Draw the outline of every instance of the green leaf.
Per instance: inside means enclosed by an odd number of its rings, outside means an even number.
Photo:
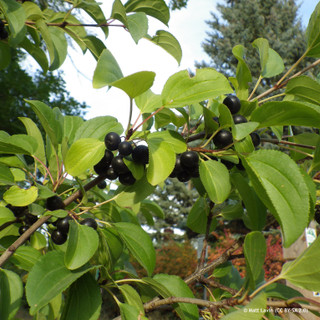
[[[40,121],[43,128],[48,135],[53,146],[57,149],[59,143],[61,143],[62,137],[63,128],[63,124],[51,108],[42,102],[35,100],[24,100],[29,104],[30,104],[33,110],[36,114]]]
[[[84,122],[82,118],[77,116],[65,116],[64,119],[64,129],[63,127],[64,137],[68,139],[68,143],[70,143],[74,142],[75,136],[76,133],[79,128]]]
[[[66,267],[71,270],[74,270],[82,266],[90,260],[98,248],[99,242],[99,238],[97,232],[92,228],[72,221],[68,224],[70,225],[70,229],[68,233],[68,237],[67,248],[64,259]]]
[[[245,48],[241,45],[236,45],[232,50],[233,55],[235,56],[238,61],[236,72],[236,77],[238,84],[237,92],[237,96],[239,96],[243,99],[246,99],[248,96],[248,92],[249,84],[252,80],[252,78],[250,70],[245,61],[243,58],[245,54]]]
[[[127,12],[143,12],[150,16],[151,16],[157,19],[167,25],[170,17],[170,14],[169,9],[166,4],[165,1],[161,0],[130,0],[126,2],[125,7]]]
[[[280,283],[272,283],[265,288],[264,291],[268,297],[277,298],[275,299],[287,300],[296,297],[303,296],[302,293],[290,287]]]
[[[10,46],[16,46],[24,38],[26,31],[25,23],[26,15],[24,10],[20,3],[19,3],[14,0],[0,0],[0,8],[4,15],[5,19],[8,23],[10,34],[9,40]]]
[[[12,172],[7,166],[0,164],[0,183],[5,184],[13,184],[15,180]]]
[[[228,197],[231,190],[231,186],[229,172],[227,168],[221,163],[217,161],[213,160],[206,161],[201,161],[199,166],[200,178],[209,196],[210,200],[217,204],[224,202]]]
[[[9,270],[1,269],[0,270],[0,316],[1,320],[8,320],[13,318],[19,309],[20,307],[23,294],[23,285],[19,275]]]
[[[93,268],[89,265],[86,265],[76,270],[69,270],[64,263],[64,252],[52,251],[41,257],[33,267],[29,274],[26,286],[26,292],[27,300],[30,306],[30,314],[33,315],[55,297],[66,289],[75,281],[84,274]]]
[[[140,39],[146,36],[148,31],[148,20],[146,14],[142,12],[137,12],[139,13],[132,14],[128,16],[127,15],[128,30],[136,44],[138,43]]]
[[[153,142],[157,142],[162,143],[160,142],[164,141],[170,145],[176,153],[182,153],[186,151],[187,147],[186,143],[182,136],[178,132],[171,130],[164,130],[166,131],[162,131],[154,132],[148,135],[148,142],[152,141]]]
[[[119,233],[120,236],[126,245],[129,251],[133,256],[141,265],[148,273],[148,275],[151,275],[154,269],[155,265],[155,251],[150,237],[141,227],[136,225],[132,223],[122,222],[113,224]]]
[[[114,227],[106,227],[108,228],[99,229],[99,233],[101,237],[100,236],[99,249],[97,250],[103,250],[102,254],[106,254],[107,256],[105,261],[103,262],[108,264],[110,261],[114,266],[121,255],[123,251],[123,243],[118,233],[115,229]]]
[[[1,135],[0,138],[0,153],[7,154],[18,154],[33,155],[35,151],[37,148],[37,142],[35,138],[22,134],[18,134],[10,136],[7,134],[2,137]]]
[[[11,49],[9,45],[7,43],[0,41],[0,70],[2,70],[6,68],[10,64],[11,60]]]
[[[40,8],[39,6],[32,2],[28,1],[22,3],[22,6],[25,11],[26,17],[27,19],[35,21],[41,18],[43,18],[43,13]]]
[[[63,309],[62,313],[61,320],[96,320],[99,318],[102,301],[101,296],[100,289],[97,283],[93,277],[90,273],[86,273],[72,284],[68,292],[66,303]]]
[[[170,33],[166,31],[162,30],[158,30],[155,35],[151,38],[147,37],[149,40],[162,48],[166,51],[172,56],[173,56],[178,63],[180,66],[180,64],[182,57],[182,50],[180,44],[176,38]]]
[[[266,294],[262,292],[254,298],[246,305],[240,309],[236,311],[230,313],[223,317],[223,320],[260,320],[265,313],[267,305],[267,299]],[[255,312],[250,312],[250,310],[255,310]]]
[[[147,318],[143,317],[143,319],[140,315],[140,311],[134,306],[124,303],[119,303],[119,304],[121,319],[126,320],[137,319],[139,319],[143,320]]]
[[[38,232],[34,232],[31,236],[30,241],[30,245],[37,250],[39,250],[44,249],[47,245],[47,240],[45,236],[42,233]]]
[[[208,214],[210,210],[207,202],[205,198],[201,197],[199,197],[192,207],[188,215],[187,220],[187,226],[193,231],[197,233],[204,234],[206,233],[207,226],[207,222]],[[212,221],[210,228],[210,233],[213,229],[214,227],[214,221]]]
[[[16,218],[12,212],[12,211],[5,207],[0,207],[0,226],[7,222],[11,221],[15,221],[16,219]]]
[[[35,156],[40,160],[41,160],[43,164],[46,164],[46,159],[45,148],[43,138],[41,132],[36,124],[29,118],[23,117],[19,117],[19,119],[24,125],[29,136],[32,136],[37,142],[37,148],[33,154]]]
[[[320,291],[320,266],[318,262],[319,261],[320,243],[320,238],[318,237],[300,256],[293,261],[285,264],[279,276],[280,278],[288,280],[291,283],[299,287],[312,291]]]
[[[123,77],[122,71],[121,70],[116,60],[109,50],[108,49],[104,49],[99,57],[96,68],[95,69],[93,77],[93,88],[94,88],[98,89],[111,84],[111,83],[116,81]]]
[[[129,160],[128,160],[124,158],[124,162],[131,172],[133,176],[136,180],[141,180],[139,179],[143,178],[145,172],[145,168],[143,164],[139,163]]]
[[[161,99],[161,95],[155,94],[150,90],[148,90],[143,93],[135,98],[135,102],[137,106],[140,110],[142,114],[145,113],[150,113],[161,107],[162,103]]]
[[[118,20],[123,23],[127,28],[128,24],[126,13],[126,10],[124,6],[120,0],[115,0],[113,4],[112,9],[111,18]]]
[[[297,102],[289,101],[276,101],[272,102],[268,102],[264,104],[260,107],[254,110],[251,117],[251,121],[260,123],[259,128],[282,125],[288,125],[307,126],[319,128],[320,127],[320,123],[318,120],[320,116],[320,110],[317,106],[309,104]]]
[[[156,202],[146,199],[141,202],[140,210],[143,211],[147,211],[157,217],[157,218],[164,219],[165,217],[163,210]]]
[[[180,297],[195,298],[191,290],[188,286],[180,277],[174,275],[158,274],[154,276],[154,280],[155,280],[161,284],[169,291],[171,295],[176,297]],[[186,303],[178,303],[178,307],[175,309],[181,319],[199,320],[199,314],[197,306],[192,304]]]
[[[307,45],[308,47],[306,53],[307,51],[307,56],[314,57],[319,57],[320,53],[320,32],[319,28],[320,20],[320,3],[318,3],[309,20],[309,21],[306,32],[307,41]]]
[[[28,189],[21,189],[20,187],[16,186],[12,186],[4,193],[3,198],[6,202],[14,206],[26,206],[32,203],[37,199],[38,195],[38,191],[37,187],[33,186],[32,186]]]
[[[245,224],[248,228],[252,230],[261,231],[265,226],[267,213],[266,208],[257,195],[254,189],[251,187],[240,173],[236,173],[231,175],[232,184],[236,187],[240,195],[246,209],[246,214],[243,218]]]
[[[196,70],[196,75],[193,77],[190,76],[187,70],[183,70],[176,73],[169,78],[164,86],[161,94],[163,105],[169,108],[174,107],[179,107],[198,102],[224,94],[231,93],[232,90],[228,81],[224,76],[215,70],[210,68],[205,68]]]
[[[253,186],[259,197],[265,205],[275,217],[281,225],[285,247],[290,246],[301,234],[308,224],[309,206],[309,193],[308,188],[297,164],[286,154],[275,150],[259,150],[242,159],[242,162],[245,167]]]
[[[105,148],[104,142],[91,138],[84,138],[80,139],[73,143],[67,153],[64,164],[67,172],[73,176],[78,176],[86,172],[90,168],[92,168],[94,164],[98,163],[103,156]]]
[[[124,298],[126,304],[136,307],[140,312],[140,314],[144,315],[145,314],[144,311],[143,302],[142,304],[141,298],[137,291],[131,286],[126,284],[119,286],[118,288],[121,292]]]
[[[99,39],[94,36],[91,36],[89,35],[82,39],[82,40],[90,51],[95,59],[98,60],[103,50],[106,49],[106,48],[103,42]]]
[[[140,95],[147,90],[153,85],[155,74],[154,72],[146,71],[141,71],[120,79],[109,84],[122,90],[132,99]]]
[[[49,27],[48,30],[50,34],[52,40],[54,56],[54,59],[49,62],[51,62],[49,70],[50,69],[51,71],[57,69],[62,65],[66,58],[67,54],[68,45],[64,32],[61,28],[57,27]]]
[[[251,281],[253,282],[252,285],[253,289],[255,286],[255,282],[258,280],[263,268],[267,248],[265,239],[262,233],[258,231],[254,231],[246,235],[244,243],[244,253],[246,262],[246,266],[247,274]]]
[[[284,63],[282,58],[281,57],[277,52],[270,48],[269,47],[268,58],[265,68],[262,71],[261,75],[265,78],[269,78],[273,77],[282,73],[285,67],[284,68]]]
[[[104,138],[107,133],[112,131],[117,133],[120,135],[123,131],[123,126],[119,123],[117,119],[111,116],[99,116],[101,117],[96,117],[82,123],[82,124],[76,131],[74,140],[86,138],[92,138],[102,140],[104,140]]]
[[[320,84],[316,81],[309,77],[305,76],[300,76],[294,78],[290,80],[286,86],[286,91],[285,89],[286,94],[291,94],[303,100],[311,103],[320,105],[320,99],[318,94],[320,90]]]
[[[249,121],[251,122],[237,124],[232,126],[232,134],[234,139],[237,140],[241,140],[243,139],[256,129],[259,125],[259,123],[257,122]]]
[[[314,170],[318,170],[320,167],[320,138],[319,136],[315,151],[313,160],[312,165],[312,169]]]
[[[10,260],[13,264],[19,268],[27,271],[31,271],[32,268],[37,261],[41,257],[41,253],[36,249],[32,247],[28,246],[20,246],[14,253]]]
[[[261,38],[257,38],[257,39],[253,41],[252,45],[258,50],[260,58],[260,62],[261,70],[264,70],[266,67],[268,61],[269,55],[269,43],[267,39]]]

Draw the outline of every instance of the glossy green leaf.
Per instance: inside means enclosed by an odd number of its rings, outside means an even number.
[[[108,227],[106,228],[100,229],[99,232],[101,236],[98,250],[103,250],[105,251],[101,254],[107,254],[106,261],[104,261],[104,265],[106,263],[112,262],[110,263],[115,264],[121,255],[123,251],[123,243],[118,233],[114,227]],[[101,246],[101,242],[103,242],[103,246]]]
[[[93,228],[73,222],[69,222],[70,228],[68,234],[68,239],[67,248],[64,259],[66,267],[71,270],[74,270],[82,266],[90,260],[98,248],[99,242],[98,234]]]
[[[237,124],[232,127],[232,134],[234,139],[237,140],[241,140],[247,136],[256,129],[259,125],[259,123],[257,122],[249,121],[251,122]]]
[[[139,163],[129,160],[128,160],[124,158],[124,162],[129,169],[136,180],[140,180],[144,176],[145,172],[145,167],[143,164]]]
[[[183,70],[176,73],[169,78],[164,86],[161,94],[163,105],[169,108],[174,107],[179,107],[198,102],[211,98],[214,98],[220,95],[230,93],[232,92],[230,85],[226,78],[221,74],[215,70],[210,68],[204,68],[196,70],[196,75],[192,77],[189,74],[187,70]]]
[[[47,245],[47,240],[45,236],[41,233],[37,231],[33,233],[30,238],[30,245],[37,250],[39,250],[44,249]]]
[[[98,60],[103,50],[107,48],[106,47],[104,43],[99,39],[97,37],[89,35],[82,39],[82,40],[90,51],[93,56],[96,60]]]
[[[252,230],[261,231],[265,226],[267,213],[266,208],[257,195],[255,191],[248,183],[240,173],[236,173],[231,175],[232,184],[236,187],[240,195],[246,209],[246,213],[243,217],[244,222],[247,227]]]
[[[180,44],[176,38],[170,33],[166,31],[162,30],[158,30],[155,35],[151,38],[148,37],[149,40],[162,48],[166,51],[172,56],[173,56],[178,63],[180,66],[180,64],[182,57],[182,50]]]
[[[41,252],[36,249],[32,247],[28,246],[20,246],[14,253],[10,259],[11,262],[16,266],[21,269],[28,271],[30,271],[34,265],[41,256]]]
[[[180,297],[195,298],[191,290],[188,286],[180,277],[173,275],[162,274],[158,274],[154,276],[154,280],[155,280],[162,285],[169,291],[171,295],[176,297]],[[197,306],[192,304],[182,303],[178,303],[178,307],[175,309],[181,319],[199,320],[199,314]]]
[[[64,252],[52,251],[41,257],[33,267],[29,274],[26,286],[26,292],[27,300],[30,306],[30,314],[33,315],[55,297],[66,289],[75,281],[84,274],[88,272],[93,267],[89,265],[86,265],[76,270],[69,270],[64,263]]]
[[[0,41],[0,70],[4,69],[10,64],[11,60],[11,51],[10,47],[7,43]]]
[[[272,283],[265,288],[264,291],[268,297],[277,298],[277,299],[286,300],[296,297],[303,296],[301,292],[283,284],[279,283]]]
[[[72,144],[74,142],[75,136],[76,133],[79,128],[84,122],[84,121],[81,117],[75,116],[65,116],[64,119],[64,126],[63,130],[64,134],[64,137],[66,137],[68,141],[68,143]]]
[[[3,199],[8,203],[14,206],[26,206],[32,203],[37,199],[38,195],[38,191],[37,187],[33,186],[32,186],[28,189],[23,189],[15,185],[11,187],[3,194]]]
[[[316,81],[309,77],[305,76],[300,76],[294,78],[290,80],[286,86],[286,94],[291,94],[305,101],[315,104],[320,104],[320,100],[319,96],[320,86],[319,82]]]
[[[320,20],[320,3],[318,3],[313,12],[309,20],[309,21],[306,32],[307,42],[307,56],[314,57],[319,57],[320,55],[320,32],[319,28]]]
[[[104,49],[99,57],[96,68],[95,69],[93,77],[93,88],[94,88],[98,89],[111,84],[111,83],[116,81],[123,77],[122,71],[121,70],[116,60],[112,54],[108,49]]]
[[[141,113],[150,113],[161,107],[162,102],[161,100],[161,96],[157,94],[155,94],[150,90],[148,90],[143,93],[135,98],[135,102],[138,108],[140,109]]]
[[[26,31],[25,23],[26,15],[24,10],[20,3],[19,3],[14,0],[0,0],[0,9],[4,15],[5,19],[8,23],[9,29],[10,31],[9,42],[11,46],[15,46],[22,40],[25,35]]]
[[[141,318],[139,309],[138,309],[134,306],[124,303],[119,303],[119,304],[121,319],[126,320],[136,319],[140,319],[143,320],[147,318],[143,317],[142,316]]]
[[[233,55],[235,56],[238,61],[236,72],[236,77],[238,84],[237,92],[237,96],[239,96],[244,99],[246,99],[248,95],[249,82],[251,82],[252,78],[250,70],[245,61],[243,58],[245,54],[245,48],[241,45],[236,45],[232,50]]]
[[[319,261],[320,243],[320,238],[318,237],[300,256],[293,261],[285,264],[279,276],[280,278],[288,280],[291,283],[299,287],[312,291],[320,291],[320,266],[318,262]]]
[[[63,309],[62,313],[61,320],[96,320],[99,318],[102,301],[100,289],[97,283],[93,277],[90,273],[86,273],[72,284],[68,292],[66,303]]]
[[[265,311],[267,308],[267,300],[266,293],[262,292],[254,298],[246,305],[240,309],[236,311],[230,313],[223,317],[223,320],[260,320],[265,313]],[[254,310],[255,312],[250,311],[250,310]]]
[[[12,211],[5,207],[0,207],[0,226],[7,222],[16,220],[16,218],[13,213]]]
[[[81,126],[77,130],[75,134],[75,140],[86,138],[92,138],[102,140],[104,140],[105,135],[109,132],[115,132],[120,135],[123,131],[123,126],[119,123],[117,119],[111,116],[99,116],[101,117],[96,117],[83,122]]]
[[[86,172],[90,168],[92,168],[94,164],[98,163],[103,156],[105,148],[104,142],[96,139],[90,138],[84,138],[80,139],[73,143],[67,153],[64,164],[67,172],[73,176],[78,176]]]
[[[268,61],[269,55],[269,44],[267,39],[261,38],[257,38],[257,39],[253,41],[252,45],[257,49],[259,53],[261,70],[264,70],[266,67]]]
[[[264,204],[276,218],[281,226],[285,247],[290,246],[301,234],[308,224],[309,206],[309,191],[299,168],[295,162],[287,154],[274,150],[259,150],[242,159],[242,162],[245,167],[251,181],[254,189]]]
[[[129,251],[133,256],[150,275],[153,271],[155,266],[155,251],[150,237],[141,227],[136,225],[132,223],[123,222],[119,222],[114,224],[114,225]]]
[[[0,269],[0,316],[1,320],[8,320],[14,318],[15,314],[16,314],[20,307],[23,294],[23,285],[19,275],[9,270]]]
[[[43,138],[41,132],[38,127],[33,121],[32,119],[25,117],[19,117],[19,119],[24,125],[29,136],[32,136],[37,142],[37,148],[33,154],[36,157],[44,164],[46,164],[46,159],[45,148]],[[40,169],[41,171],[41,167],[39,167]]]
[[[268,102],[253,111],[251,121],[258,122],[260,123],[259,128],[265,127],[283,125],[288,125],[307,126],[319,128],[320,127],[320,123],[318,120],[320,116],[320,110],[317,106],[309,104],[291,101],[276,101],[272,102]]]
[[[191,209],[188,215],[187,220],[187,227],[188,227],[193,231],[200,234],[205,234],[206,232],[207,226],[207,222],[208,214],[210,210],[208,203],[205,198],[201,197],[199,197],[194,204]],[[213,230],[214,224],[212,221],[210,228],[210,232]]]
[[[63,125],[52,109],[41,101],[33,100],[26,100],[27,103],[30,104],[33,110],[36,114],[40,121],[43,128],[48,135],[50,139],[51,142],[55,148],[57,148],[62,139],[63,127]]]
[[[140,210],[145,210],[149,212],[158,218],[163,219],[165,218],[165,215],[162,208],[155,202],[148,199],[146,199],[141,202]]]
[[[164,0],[130,0],[125,3],[125,7],[127,12],[143,12],[150,16],[151,16],[157,19],[167,25],[170,17],[170,14],[169,9],[166,4]]]
[[[136,307],[140,312],[140,314],[144,315],[144,309],[143,304],[141,300],[141,298],[137,291],[131,286],[126,284],[125,284],[118,287],[122,294],[124,298],[126,304]]]
[[[128,30],[136,44],[137,43],[138,43],[140,39],[146,36],[148,31],[148,20],[146,14],[142,12],[138,12],[127,16]]]
[[[284,64],[283,60],[277,52],[270,48],[269,47],[268,59],[265,67],[262,71],[261,75],[265,78],[270,78],[280,74],[284,71]]]
[[[262,233],[258,231],[254,231],[246,235],[244,243],[244,252],[246,264],[247,275],[252,282],[252,287],[255,288],[255,282],[258,280],[263,268],[267,248],[265,239]]]
[[[313,160],[312,164],[312,168],[315,170],[318,170],[320,167],[320,138],[319,136],[315,151]]]
[[[22,3],[22,6],[25,12],[26,16],[27,19],[35,21],[38,19],[43,18],[43,13],[38,5],[30,1],[24,1],[26,2]]]
[[[126,13],[126,10],[124,6],[120,0],[115,0],[113,3],[112,9],[111,18],[118,20],[123,23],[127,28],[128,24]]]
[[[8,134],[1,136],[0,137],[0,153],[7,154],[21,154],[30,155],[34,154],[34,153],[37,148],[37,142],[35,138],[22,134],[18,134],[10,136]]]
[[[13,184],[15,180],[12,172],[7,166],[0,164],[0,183],[7,184]]]
[[[53,46],[54,55],[54,59],[49,62],[51,62],[49,70],[50,69],[51,71],[57,69],[62,65],[66,58],[68,45],[67,41],[65,37],[64,31],[57,27],[50,27],[48,29],[52,40]]]
[[[244,140],[236,141],[234,142],[234,146],[236,151],[240,154],[245,154],[253,152],[255,149],[252,141],[251,136],[248,136],[243,139]]]
[[[122,90],[132,99],[140,95],[144,92],[148,90],[153,84],[155,76],[155,72],[145,71],[141,71],[120,79],[109,84]]]
[[[182,136],[178,132],[171,130],[164,130],[166,131],[162,131],[154,132],[148,135],[148,142],[152,141],[153,143],[156,142],[162,143],[160,142],[164,141],[170,145],[176,153],[181,153],[185,151],[186,151],[187,147],[186,143]]]
[[[230,177],[228,169],[221,163],[217,161],[213,160],[206,161],[201,161],[199,166],[200,178],[202,182],[211,201],[217,204],[221,203],[225,201],[229,195],[231,188]]]

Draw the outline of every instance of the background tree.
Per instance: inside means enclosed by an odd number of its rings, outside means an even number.
[[[211,13],[212,19],[206,22],[210,29],[207,33],[207,37],[201,46],[210,58],[209,62],[202,61],[197,63],[197,67],[211,66],[228,76],[234,76],[237,65],[237,60],[232,53],[232,49],[236,44],[241,44],[248,50],[245,57],[251,71],[253,78],[253,85],[258,77],[260,70],[259,57],[256,49],[252,47],[252,42],[256,39],[262,37],[268,40],[271,48],[278,52],[284,62],[285,66],[291,65],[298,60],[305,50],[306,45],[304,38],[304,33],[298,13],[299,6],[295,0],[239,0],[235,1],[227,1],[222,4],[217,4],[217,9],[219,14]]]

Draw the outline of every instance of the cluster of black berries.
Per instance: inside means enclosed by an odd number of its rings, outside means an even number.
[[[120,137],[117,133],[113,132],[109,132],[105,137],[105,144],[106,148],[105,153],[103,157],[94,167],[94,171],[99,175],[103,175],[109,180],[114,180],[118,178],[119,182],[124,185],[130,185],[134,184],[136,180],[127,166],[124,161],[125,156],[129,160],[145,165],[149,162],[149,151],[147,146],[141,145],[134,147],[132,143],[128,141],[121,141]],[[106,185],[104,181],[97,186],[103,189]],[[118,155],[114,156],[113,150],[115,151],[118,150]]]
[[[9,35],[2,20],[0,20],[0,40],[4,40],[8,38]]]
[[[193,151],[187,151],[179,155],[177,155],[176,160],[175,166],[170,176],[172,178],[176,177],[180,182],[186,182],[190,180],[191,178],[195,178],[199,177],[199,157],[197,152]]]
[[[69,228],[69,222],[73,219],[69,216],[67,216],[63,218],[59,218],[54,224],[57,228],[53,230],[51,234],[51,238],[54,244],[61,245],[66,242],[68,236]],[[58,196],[54,196],[49,198],[46,200],[46,208],[51,211],[55,210],[64,209],[65,207],[64,203],[60,197]],[[93,228],[96,230],[97,228],[97,222],[92,218],[86,218],[79,223]]]
[[[240,111],[241,105],[240,101],[236,96],[232,95],[229,95],[224,99],[223,104],[227,106],[233,116],[234,124],[246,123],[247,119],[243,116],[239,114],[236,114]],[[222,129],[214,136],[213,141],[216,147],[221,149],[226,147],[231,144],[232,144],[233,140],[231,132],[225,129]],[[260,143],[260,137],[258,133],[253,131],[250,135],[254,146],[257,147]],[[219,122],[218,118],[214,118],[215,121]]]
[[[19,228],[19,234],[21,235],[29,229],[31,225],[35,223],[38,219],[37,216],[34,215],[30,213],[27,206],[21,206],[23,207],[17,206],[13,206],[9,204],[5,206],[12,211],[14,215],[22,224]]]

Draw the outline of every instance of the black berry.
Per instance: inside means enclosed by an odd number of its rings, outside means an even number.
[[[101,159],[94,167],[95,172],[99,175],[105,174],[109,167],[114,156],[112,152],[110,150],[106,150],[104,155]]]
[[[236,164],[236,167],[237,169],[242,171],[246,169],[245,168],[242,163],[240,159],[239,158],[239,162],[240,163]]]
[[[132,157],[135,162],[143,164],[147,164],[149,161],[149,150],[147,146],[143,145],[140,145],[133,149],[132,153]]]
[[[260,136],[257,132],[253,132],[250,134],[254,147],[260,146],[259,145],[261,141]]]
[[[115,157],[114,157],[111,163],[111,165],[115,172],[119,174],[124,174],[130,171],[124,162],[122,156],[117,156]]]
[[[247,121],[247,120],[244,116],[237,114],[239,115],[233,115],[233,118],[234,124],[246,123]]]
[[[182,166],[189,168],[193,168],[198,167],[199,160],[199,156],[198,156],[197,152],[193,151],[186,151],[181,154],[180,158]]]
[[[97,228],[98,226],[96,221],[92,218],[87,218],[83,220],[79,223],[81,224],[92,228],[96,230],[97,230]]]
[[[191,177],[189,173],[186,171],[182,171],[178,173],[177,176],[178,180],[181,182],[185,182],[189,181]]]
[[[27,214],[28,212],[28,207],[26,206],[21,207],[15,206],[11,206],[13,205],[9,204],[5,206],[12,211],[15,217],[19,218]]]
[[[132,145],[131,143],[127,141],[124,141],[119,144],[118,149],[119,153],[123,156],[127,156],[131,154],[133,150]]]
[[[118,174],[117,173],[113,168],[114,167],[109,167],[106,173],[106,178],[109,180],[114,180],[118,178]]]
[[[69,224],[70,220],[72,220],[73,219],[69,216],[64,217],[66,218],[61,218],[57,220],[56,225],[57,229],[61,232],[67,234],[69,230]]]
[[[0,20],[0,40],[4,40],[8,38],[9,35],[2,20]]]
[[[27,226],[20,226],[18,231],[20,235],[21,235],[27,231],[29,227]]]
[[[178,173],[182,172],[183,170],[184,172],[183,166],[182,168],[181,162],[180,155],[177,155],[176,158],[176,160],[174,168],[170,175],[171,178],[177,177]]]
[[[107,185],[106,181],[102,181],[98,183],[97,186],[99,189],[105,189]]]
[[[232,114],[236,114],[240,110],[241,106],[240,100],[235,96],[233,95],[229,95],[224,99],[223,104],[225,104],[228,108]]]
[[[65,206],[62,199],[58,196],[52,196],[54,197],[47,198],[46,203],[46,208],[51,211],[55,210],[64,209],[65,207]]]
[[[105,144],[107,148],[108,149],[112,151],[117,150],[119,145],[121,141],[121,139],[119,135],[115,132],[109,132],[105,137]]]
[[[214,144],[219,148],[223,148],[229,145],[233,142],[233,140],[231,132],[228,131],[223,129],[216,134],[213,139]]]
[[[129,173],[121,174],[119,176],[119,182],[124,185],[132,185],[134,184],[136,180],[133,176],[131,172],[127,172]]]
[[[60,231],[61,230],[55,229],[51,234],[51,238],[54,243],[58,245],[61,245],[65,243],[67,239],[67,234]]]
[[[24,220],[27,225],[31,225],[35,223],[38,219],[38,217],[30,213],[26,213],[25,218]]]

